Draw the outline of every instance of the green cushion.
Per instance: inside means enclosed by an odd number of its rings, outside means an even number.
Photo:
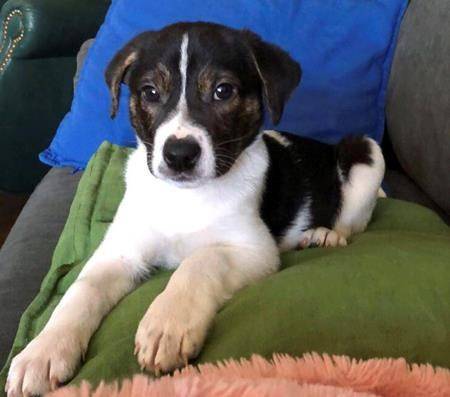
[[[312,249],[284,254],[282,271],[238,292],[218,314],[198,361],[203,362],[250,356],[254,352],[270,357],[274,351],[298,355],[310,351],[344,354],[359,358],[403,356],[411,362],[429,363],[450,368],[450,231],[434,213],[417,205],[390,199],[380,199],[367,232],[353,238],[347,248]],[[81,180],[68,220],[55,252],[51,269],[37,297],[23,315],[12,353],[17,354],[44,325],[52,310],[79,272],[85,261],[96,247],[113,217],[124,191],[123,170],[129,150],[104,143],[91,161]],[[86,358],[74,382],[86,379],[96,384],[101,379],[123,378],[140,371],[133,355],[134,336],[139,322],[153,298],[163,289],[171,273],[162,270],[122,300],[103,322],[90,343]],[[8,366],[1,372],[0,387],[2,391]]]

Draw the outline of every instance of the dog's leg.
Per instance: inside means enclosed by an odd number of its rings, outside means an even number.
[[[154,301],[141,321],[135,339],[137,357],[141,367],[156,373],[169,371],[187,364],[188,359],[196,356],[202,347],[206,334],[217,310],[240,288],[277,270],[279,262],[278,252],[274,243],[269,247],[252,249],[247,247],[217,246],[201,249],[183,261],[170,280],[166,288]]]
[[[61,300],[47,324],[37,337],[28,344],[24,350],[13,359],[8,376],[6,390],[8,397],[42,395],[55,388],[61,383],[71,378],[87,348],[89,340],[103,318],[118,301],[134,287],[142,269],[139,265],[139,258],[135,253],[140,251],[138,246],[129,246],[129,235],[118,234],[120,230],[128,230],[118,223],[112,225],[105,239]]]
[[[72,377],[80,360],[87,348],[90,337],[97,328],[102,319],[118,301],[122,297],[132,289],[134,284],[126,264],[122,258],[104,258],[100,255],[96,255],[86,266],[84,270],[64,296],[56,308],[47,324],[35,339],[31,341],[24,350],[13,359],[9,373],[6,390],[9,397],[20,396],[42,395]]]

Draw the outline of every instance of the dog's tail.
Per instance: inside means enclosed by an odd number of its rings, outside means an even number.
[[[355,165],[360,164],[366,165],[373,170],[378,176],[378,180],[384,176],[385,164],[380,146],[371,138],[364,136],[349,136],[342,139],[337,146],[337,159],[339,174],[341,178],[342,182],[348,181],[352,169]],[[378,181],[381,185],[381,180]]]
[[[337,146],[337,166],[338,174],[341,184],[341,206],[339,215],[336,221],[335,228],[345,235],[349,235],[356,232],[360,232],[364,230],[370,218],[377,199],[380,193],[381,184],[384,176],[385,164],[380,146],[373,139],[363,136],[351,136],[343,139]]]

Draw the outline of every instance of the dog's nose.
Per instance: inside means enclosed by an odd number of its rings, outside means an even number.
[[[197,141],[191,136],[179,139],[173,136],[167,139],[163,148],[163,156],[168,167],[177,172],[189,171],[194,167],[201,153],[201,149]]]

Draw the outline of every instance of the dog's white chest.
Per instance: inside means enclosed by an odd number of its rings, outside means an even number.
[[[188,234],[195,233],[208,228],[216,221],[217,213],[206,203],[203,204],[197,200],[187,197],[177,199],[173,196],[161,194],[161,192],[155,192],[156,197],[152,201],[152,208],[147,214],[148,223],[158,232],[167,237],[171,237],[182,234]]]
[[[218,199],[216,204],[212,201],[207,202],[188,195],[183,200],[162,194],[157,196],[152,200],[151,209],[144,215],[135,214],[139,227],[141,236],[152,236],[152,242],[157,244],[156,264],[168,267],[175,267],[185,258],[193,253],[197,249],[223,242],[236,233],[236,227],[249,217],[244,208],[242,213],[232,203],[226,204]],[[142,207],[143,202],[138,207]],[[252,224],[247,220],[246,223]]]
[[[202,187],[193,189],[180,188],[155,178],[149,173],[144,152],[138,148],[130,157],[126,174],[127,186],[126,195],[121,206],[124,217],[129,218],[128,228],[135,238],[145,239],[148,235],[157,250],[158,263],[167,266],[175,265],[198,248],[240,240],[245,241],[247,237],[253,234],[253,225],[260,225],[259,210],[260,198],[266,165],[265,158],[265,146],[256,143],[256,155],[249,164],[243,164],[224,178]]]

